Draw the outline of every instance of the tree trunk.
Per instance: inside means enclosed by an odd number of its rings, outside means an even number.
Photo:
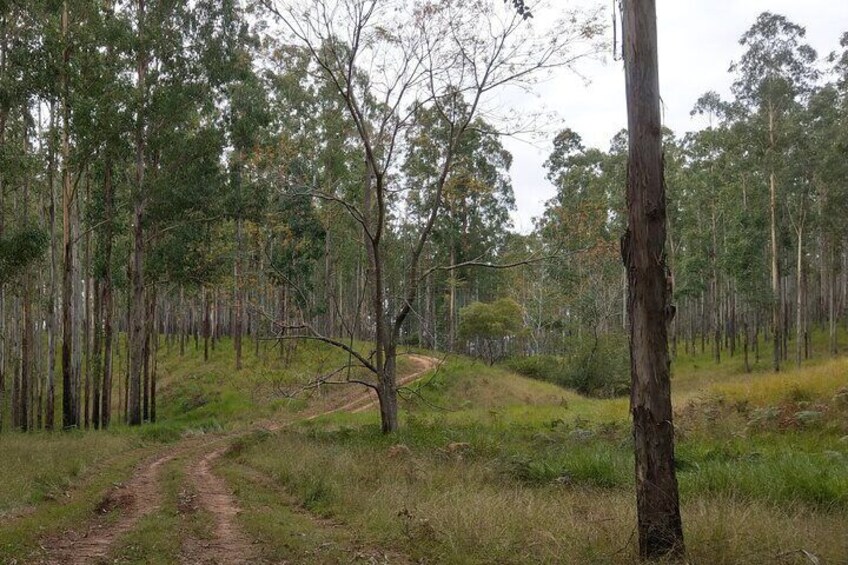
[[[780,371],[781,352],[783,345],[782,334],[780,273],[779,268],[779,255],[777,225],[777,196],[776,177],[773,170],[769,175],[770,236],[771,254],[771,278],[773,298],[772,303],[773,342],[774,346],[773,367],[775,372]],[[769,146],[771,151],[775,151],[775,111],[770,103],[768,109],[769,133]]]
[[[450,271],[448,274],[449,298],[448,333],[448,351],[455,352],[456,332],[455,326],[456,314],[456,274]],[[455,248],[451,242],[449,265],[456,264]]]
[[[94,301],[93,328],[94,332],[93,339],[93,349],[91,357],[91,362],[87,370],[88,374],[92,375],[93,384],[92,388],[93,390],[91,419],[94,429],[100,429],[102,420],[102,387],[101,383],[102,343],[102,296],[101,281],[99,277],[95,277],[93,297]]]
[[[111,157],[107,154],[106,162],[104,168],[104,248],[103,252],[104,270],[102,306],[103,323],[104,327],[103,334],[102,404],[101,417],[102,428],[108,428],[111,422],[112,394],[112,357],[113,335],[113,295],[112,272],[113,206],[112,165]]]
[[[84,429],[89,430],[91,423],[92,382],[91,331],[92,327],[91,308],[93,291],[92,290],[92,281],[90,276],[91,258],[90,231],[86,231],[84,242],[84,263],[81,267],[80,273],[84,278],[83,288],[84,292],[83,321],[83,336],[82,349],[85,362],[84,393],[83,411]],[[86,201],[90,203],[90,181],[87,173],[86,182]]]
[[[56,359],[56,342],[57,324],[56,307],[58,299],[58,293],[57,274],[58,270],[57,257],[57,244],[55,231],[56,221],[55,160],[55,154],[54,143],[51,142],[48,169],[48,180],[49,202],[48,217],[50,237],[49,296],[47,303],[48,358],[47,363],[47,392],[44,423],[47,430],[53,430],[55,426],[55,381]],[[57,120],[55,116],[55,105],[51,103],[51,126],[55,126]]]
[[[69,167],[70,153],[69,132],[70,122],[68,66],[70,59],[70,43],[68,39],[69,14],[67,0],[64,1],[62,17],[62,32],[64,44],[63,53],[62,81],[63,95],[62,99],[63,113],[62,153],[63,167],[62,171],[63,189],[62,205],[63,219],[63,266],[62,289],[62,373],[63,395],[63,428],[68,429],[78,427],[76,405],[75,383],[73,377],[72,356],[74,319],[72,307],[74,301],[72,296],[73,288],[73,242],[71,236],[71,217],[73,190]]]
[[[622,240],[622,252],[629,280],[628,307],[630,322],[631,377],[632,381],[631,400],[635,454],[639,552],[643,559],[684,555],[684,543],[674,459],[674,435],[670,387],[667,325],[673,315],[673,308],[669,303],[668,275],[665,263],[666,207],[663,167],[657,52],[656,8],[654,0],[625,0],[623,4],[623,24],[629,139],[629,153],[627,183],[628,228]]]
[[[136,193],[133,209],[133,232],[131,266],[131,287],[129,339],[130,343],[129,350],[129,381],[128,424],[139,426],[142,422],[142,377],[145,354],[144,346],[145,338],[144,269],[144,232],[143,228],[144,210],[144,137],[143,114],[147,61],[143,46],[139,46],[137,55],[138,103],[135,146]],[[139,44],[143,38],[144,24],[145,0],[137,0]]]
[[[146,289],[145,296],[145,323],[143,353],[142,390],[142,421],[150,421],[150,358],[151,344],[150,340],[153,328],[152,309],[152,301],[153,287]]]
[[[149,422],[156,422],[157,402],[157,378],[159,337],[158,326],[156,322],[157,308],[157,297],[156,286],[152,285],[149,291],[150,296],[148,336],[150,361],[149,406]]]
[[[144,236],[141,224],[143,216],[143,208],[140,202],[135,205],[133,217],[136,224],[133,229],[133,249],[131,263],[131,290],[130,303],[128,356],[129,360],[128,407],[128,424],[133,425],[140,425],[142,421],[142,382],[145,353],[144,340],[145,316],[143,263],[144,245],[143,240]]]
[[[27,267],[24,273],[24,281],[21,292],[21,356],[19,421],[20,427],[24,432],[30,428],[31,406],[32,363],[33,359],[32,350],[34,338],[33,329],[31,295],[32,287],[30,283],[33,272],[31,268]],[[24,179],[22,194],[22,222],[24,227],[28,226],[29,218],[28,212],[29,202],[29,174],[27,173]],[[28,146],[27,113],[26,108],[24,108],[23,151],[24,159],[28,155]]]
[[[381,431],[385,434],[396,432],[399,428],[398,413],[398,405],[396,387],[396,352],[393,347],[386,351],[386,358],[380,378],[380,385],[378,389],[378,398],[380,406],[381,422]]]
[[[710,288],[711,302],[711,320],[713,339],[713,354],[715,362],[719,364],[721,360],[721,329],[720,312],[721,302],[719,288],[717,257],[717,225],[715,208],[713,205],[712,214],[712,246],[710,254],[711,258],[712,272]]]
[[[204,314],[203,325],[204,347],[204,362],[208,362],[209,358],[209,344],[211,331],[210,316],[210,303],[208,295],[208,290],[205,286],[202,290],[202,295]]]
[[[746,373],[750,373],[751,369],[749,357],[749,348],[750,330],[748,320],[748,316],[747,312],[743,314],[743,324],[744,338],[743,345],[744,365],[744,369]]]
[[[178,339],[179,343],[179,353],[180,357],[184,356],[185,352],[186,332],[185,307],[184,290],[182,286],[180,286],[179,296],[178,317],[178,329],[179,335]]]
[[[242,292],[240,279],[241,275],[241,252],[242,230],[242,222],[240,218],[236,221],[236,257],[234,263],[234,273],[233,292],[234,296],[233,315],[233,340],[235,355],[235,369],[239,371],[242,367]]]
[[[366,224],[372,227],[370,233],[365,232],[364,237],[368,262],[368,273],[365,280],[370,279],[372,292],[371,299],[375,324],[375,341],[374,364],[378,372],[378,395],[381,417],[381,429],[384,434],[392,433],[398,430],[398,411],[395,372],[395,360],[396,351],[386,317],[381,238],[384,218],[383,201],[379,196],[382,187],[378,184],[376,188],[377,197],[375,202],[375,190],[372,179],[379,183],[383,182],[374,172],[373,163],[366,159],[366,176],[364,185],[363,214]]]
[[[832,356],[838,355],[837,329],[837,320],[838,316],[836,306],[836,287],[838,284],[836,273],[836,264],[834,256],[833,243],[828,244],[829,250],[828,289],[828,323],[829,345],[829,351]]]
[[[800,368],[802,361],[802,353],[805,345],[806,337],[804,330],[804,293],[803,270],[803,219],[797,229],[797,253],[796,276],[796,366]]]

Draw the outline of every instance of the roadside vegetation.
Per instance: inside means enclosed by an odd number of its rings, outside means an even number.
[[[259,356],[246,354],[242,371],[232,371],[232,349],[223,342],[204,364],[201,351],[188,348],[184,356],[161,344],[161,422],[140,429],[117,425],[104,434],[4,434],[0,490],[0,552],[6,560],[34,554],[42,541],[99,514],[115,520],[122,508],[102,506],[112,485],[127,479],[137,463],[174,445],[188,445],[184,453],[163,467],[163,504],[118,541],[113,555],[120,563],[174,563],[211,538],[211,517],[198,507],[185,475],[195,440],[219,437],[230,446],[214,470],[228,482],[242,508],[237,523],[260,544],[263,559],[312,563],[384,560],[395,562],[499,563],[546,562],[628,562],[634,559],[633,522],[633,460],[626,396],[592,396],[511,370],[512,361],[496,366],[454,354],[402,392],[402,429],[392,437],[378,433],[376,410],[335,413],[273,430],[259,425],[264,422],[294,422],[340,403],[353,389],[343,386],[301,390],[340,362],[338,350],[321,344],[303,343],[281,358],[278,346],[261,344]],[[677,357],[673,379],[677,435],[677,461],[689,555],[696,562],[802,563],[805,550],[825,562],[838,563],[848,555],[843,536],[848,520],[848,358],[816,359],[801,368],[770,374],[766,362],[749,375],[733,359],[716,366],[707,355]],[[37,457],[28,456],[35,441]]]
[[[223,466],[240,493],[261,485],[287,492],[303,510],[362,532],[366,539],[410,557],[448,563],[597,562],[628,562],[634,559],[633,540],[621,533],[633,531],[633,464],[626,401],[590,399],[501,370],[458,358],[449,360],[422,392],[428,402],[411,405],[400,434],[390,439],[373,432],[375,415],[336,415],[275,434],[256,434],[233,450]],[[714,384],[702,373],[677,373],[676,380],[687,385],[677,399],[679,435],[677,459],[690,557],[694,562],[727,563],[803,562],[805,549],[825,562],[839,562],[847,556],[843,533],[848,522],[848,414],[840,390],[848,362],[838,359],[783,375],[779,384],[769,375],[754,374],[744,384],[751,397],[724,383]],[[292,503],[262,505],[262,520],[248,509],[244,523],[271,548],[275,538],[262,526]],[[822,415],[809,418],[814,405]],[[782,417],[762,419],[776,410]]]

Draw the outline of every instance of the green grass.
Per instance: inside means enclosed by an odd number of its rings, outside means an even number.
[[[391,562],[492,563],[562,562],[603,563],[634,561],[633,463],[627,398],[593,399],[561,387],[455,355],[403,393],[400,434],[381,436],[377,412],[336,413],[277,431],[242,434],[269,420],[295,421],[299,413],[331,406],[356,389],[326,387],[305,398],[291,399],[284,392],[343,364],[345,355],[320,344],[302,343],[286,361],[271,344],[255,355],[252,343],[245,342],[244,367],[237,372],[230,343],[221,341],[207,364],[190,341],[183,357],[176,346],[160,346],[159,423],[133,429],[117,425],[107,432],[0,434],[0,510],[7,518],[0,527],[0,555],[5,560],[31,557],[41,539],[89,518],[110,485],[124,479],[138,460],[189,435],[236,432],[231,449],[215,469],[229,481],[244,511],[238,518],[245,531],[260,542],[263,559],[304,563]],[[694,563],[803,563],[802,548],[827,563],[848,562],[844,532],[848,530],[848,358],[815,357],[796,370],[790,363],[782,374],[770,373],[764,346],[761,363],[746,375],[739,355],[717,366],[708,355],[678,356],[672,370],[677,439],[677,463],[689,555]],[[186,543],[202,543],[210,537],[211,517],[184,504],[188,484],[183,470],[193,451],[169,463],[164,470],[165,504],[118,543],[113,556],[120,562],[177,562]]]
[[[159,422],[132,429],[120,423],[118,377],[123,374],[121,362],[117,362],[112,428],[104,431],[37,432],[25,433],[3,431],[0,438],[0,563],[30,555],[38,548],[39,540],[90,519],[110,486],[128,477],[134,465],[152,453],[187,436],[241,429],[267,417],[292,415],[306,405],[305,401],[284,399],[281,387],[302,382],[344,360],[342,355],[328,347],[307,343],[297,348],[285,363],[270,347],[257,357],[246,342],[243,370],[235,371],[232,347],[228,340],[222,340],[206,364],[201,353],[190,347],[182,357],[175,344],[169,348],[163,341],[160,347]],[[147,533],[126,544],[121,554],[128,560],[142,562],[159,549],[144,546],[143,539],[157,540],[169,533],[167,515],[147,518],[141,526]],[[61,388],[57,393],[57,400],[61,400]]]
[[[417,395],[404,403],[402,432],[389,438],[377,433],[377,413],[336,414],[272,435],[265,435],[243,448],[223,466],[237,484],[246,484],[244,476],[256,472],[314,516],[332,520],[408,557],[450,563],[633,562],[633,540],[626,540],[633,527],[633,461],[626,399],[590,399],[553,385],[460,357],[452,357],[439,371],[417,383]],[[844,536],[848,523],[848,414],[835,399],[844,382],[848,360],[823,358],[774,376],[761,367],[749,376],[732,360],[726,365],[703,368],[698,360],[679,359],[675,367],[674,392],[678,429],[678,470],[689,551],[694,562],[733,563],[793,562],[803,548],[828,563],[848,560]],[[798,415],[817,411],[821,415],[806,421]],[[244,523],[260,520],[248,510]],[[281,512],[292,503],[271,506]],[[452,452],[451,444],[469,444]]]
[[[182,467],[186,461],[172,460],[165,465],[162,474],[163,498],[161,508],[142,518],[136,528],[118,540],[112,554],[113,562],[125,564],[159,564],[164,565],[180,562],[180,556],[184,539],[191,533],[199,528],[192,516],[184,514],[180,511],[180,498],[184,487],[185,479]]]
[[[366,429],[287,431],[265,437],[224,463],[230,474],[246,468],[272,480],[272,485],[316,518],[332,520],[378,544],[414,558],[448,563],[633,562],[633,547],[626,540],[633,527],[632,461],[627,448],[608,438],[561,439],[540,450],[540,443],[527,445],[528,429],[506,436],[500,428],[496,441],[485,429],[429,428],[412,423],[397,438],[387,439]],[[702,470],[681,471],[685,524],[695,562],[772,563],[776,554],[803,546],[827,562],[839,562],[846,554],[839,536],[847,524],[845,509],[815,503],[828,486],[820,485],[815,493],[803,490],[804,478],[784,475],[796,467],[769,465],[775,473],[765,475],[756,488],[781,475],[785,480],[777,496],[767,495],[743,482],[732,489],[701,484],[689,477],[715,481],[720,471],[705,468],[708,461],[723,462],[702,446],[700,453],[687,454],[687,459],[700,465]],[[262,515],[290,509],[292,502],[272,503],[255,514],[250,503],[246,503],[245,524],[263,522]],[[448,440],[468,440],[470,447],[451,454]],[[742,471],[749,481],[755,481],[761,468]],[[406,445],[410,452],[392,452],[394,441]],[[816,477],[834,471],[833,467],[803,477]]]
[[[28,462],[25,455],[16,458],[15,473],[34,476],[41,472],[43,478],[38,481],[52,485],[47,496],[39,495],[44,489],[24,480],[18,491],[7,488],[15,475],[4,472],[12,468],[12,459],[4,456],[0,462],[3,471],[3,498],[8,501],[17,500],[7,511],[10,516],[0,521],[0,556],[4,562],[25,561],[37,553],[42,538],[83,524],[96,514],[105,494],[112,486],[127,479],[136,463],[152,452],[149,448],[127,448],[115,453],[108,452],[102,445],[85,453],[70,455],[77,446],[84,447],[98,441],[83,439],[84,433],[42,438],[30,436],[18,437],[18,449],[30,451],[40,456],[45,452],[53,452],[54,467],[40,468]],[[77,464],[55,463],[63,459],[62,452],[71,460],[76,458]],[[80,461],[87,461],[89,466],[78,467]],[[1,441],[5,444],[10,438],[5,436]],[[100,461],[93,461],[91,455],[96,455]],[[111,443],[107,439],[104,443],[107,447]]]
[[[88,434],[80,432],[63,433],[36,433],[32,434],[6,433],[0,436],[1,465],[3,479],[0,483],[0,513],[20,512],[41,502],[62,499],[70,489],[111,463],[111,459],[139,445],[130,435],[118,433],[98,434]]]

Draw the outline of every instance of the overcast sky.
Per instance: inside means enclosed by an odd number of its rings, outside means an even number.
[[[732,77],[727,71],[731,62],[739,57],[741,50],[737,40],[764,10],[779,13],[806,28],[808,41],[822,58],[838,47],[839,36],[848,29],[848,0],[657,0],[659,41],[660,84],[666,125],[679,134],[697,129],[702,125],[688,114],[700,95],[711,89],[728,97]],[[582,136],[586,144],[606,149],[612,136],[626,125],[623,67],[606,56],[607,62],[589,62],[581,66],[581,73],[591,82],[587,84],[572,73],[564,71],[553,79],[537,87],[538,98],[530,104],[540,103],[559,114],[563,127],[570,127]],[[513,218],[515,226],[521,232],[532,230],[532,219],[541,213],[545,201],[554,195],[554,187],[546,180],[543,164],[551,148],[551,141],[546,139],[529,141],[507,138],[504,143],[514,156],[512,175],[517,205]],[[553,0],[554,5],[570,5],[566,0]],[[606,1],[609,13],[612,2]]]

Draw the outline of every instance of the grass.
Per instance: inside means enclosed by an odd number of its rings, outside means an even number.
[[[240,494],[249,490],[249,481],[238,477],[238,469],[248,467],[273,481],[272,485],[313,515],[333,521],[413,560],[423,559],[443,563],[496,563],[558,562],[601,563],[633,561],[632,539],[628,540],[634,524],[633,495],[628,483],[630,465],[624,452],[615,447],[600,449],[590,444],[538,458],[540,467],[534,469],[526,459],[505,459],[488,453],[499,446],[472,444],[467,453],[449,453],[443,432],[428,433],[413,427],[394,440],[353,432],[283,432],[266,438],[224,463]],[[827,562],[839,562],[845,555],[840,535],[846,524],[845,513],[797,503],[778,504],[759,497],[731,491],[697,494],[693,485],[683,487],[684,514],[693,562],[772,563],[780,552],[803,547]],[[291,501],[259,506],[265,514],[291,507]],[[246,502],[246,524],[264,520]],[[394,456],[389,443],[400,440],[411,450]],[[501,448],[516,448],[512,438],[503,438]],[[548,480],[566,476],[567,481]]]
[[[186,461],[172,460],[166,464],[162,474],[163,496],[162,506],[156,511],[142,518],[136,529],[119,539],[113,552],[115,562],[130,564],[167,564],[179,562],[184,539],[200,528],[193,516],[182,513],[180,507],[181,498],[184,494],[185,477],[182,467]]]
[[[9,433],[0,435],[0,449],[3,454],[2,461],[3,479],[0,483],[0,514],[10,514],[24,511],[28,508],[41,502],[62,499],[73,486],[85,480],[104,466],[111,464],[110,458],[135,448],[139,443],[126,434],[86,434],[79,431],[66,434],[39,433],[26,435]],[[67,449],[72,444],[73,450]]]
[[[264,477],[286,502],[262,506],[265,513],[284,512],[294,502],[315,517],[330,520],[408,558],[450,563],[497,563],[556,562],[602,563],[634,561],[633,464],[626,399],[589,399],[551,384],[521,377],[506,370],[455,356],[434,375],[418,383],[417,392],[426,400],[405,402],[402,432],[390,439],[376,433],[376,413],[337,414],[271,435],[264,435],[236,453],[221,467],[241,494],[251,488],[250,473]],[[775,376],[761,368],[749,376],[733,364],[703,367],[698,360],[678,359],[674,380],[678,427],[678,470],[689,555],[693,562],[726,563],[803,563],[805,550],[827,563],[848,560],[845,532],[848,525],[848,412],[836,398],[845,381],[847,359],[819,359]],[[245,524],[261,522],[246,503]],[[821,416],[805,422],[798,414],[820,411]],[[270,552],[277,546],[269,535]],[[775,418],[762,418],[772,410]]]
[[[87,519],[112,483],[123,480],[138,460],[188,435],[233,432],[240,434],[216,469],[230,484],[244,511],[238,518],[245,531],[259,542],[265,560],[304,563],[394,562],[485,563],[630,563],[635,557],[633,470],[627,398],[592,399],[566,389],[456,355],[410,387],[402,404],[402,432],[390,438],[379,434],[377,411],[332,414],[274,432],[243,433],[268,420],[292,420],[308,408],[311,414],[345,393],[338,388],[315,391],[309,398],[291,399],[283,393],[342,364],[346,356],[317,343],[302,343],[286,362],[274,347],[261,347],[258,356],[247,341],[243,369],[236,371],[230,343],[220,342],[207,364],[190,342],[185,355],[163,343],[160,349],[159,422],[132,430],[119,424],[107,432],[4,434],[0,437],[0,516],[0,560],[25,559],[36,551],[39,540]],[[819,357],[774,375],[764,360],[747,375],[738,356],[717,366],[707,354],[676,358],[673,383],[677,438],[677,462],[689,556],[693,563],[803,563],[805,550],[825,563],[848,562],[848,390],[848,359]],[[180,561],[186,544],[202,543],[210,537],[211,517],[191,505],[184,468],[193,451],[164,467],[164,505],[118,542],[113,557],[119,563],[169,563]]]
[[[4,562],[24,562],[37,553],[42,538],[53,535],[86,522],[97,512],[104,495],[112,485],[123,481],[129,477],[135,464],[142,458],[151,453],[150,449],[140,448],[134,449],[128,448],[113,454],[102,448],[75,456],[92,463],[83,469],[72,465],[59,464],[52,470],[38,468],[50,477],[49,481],[55,490],[49,491],[56,493],[46,496],[37,496],[43,489],[23,480],[19,491],[9,490],[7,480],[14,476],[5,472],[10,466],[10,458],[4,457],[0,462],[4,472],[3,490],[3,500],[12,501],[11,492],[19,503],[7,511],[9,517],[3,519],[0,528],[0,556]],[[81,437],[70,435],[50,439],[38,438],[29,444],[29,449],[40,455],[42,447],[48,450],[64,449],[67,454],[79,443],[86,443]],[[37,468],[22,457],[17,460],[16,472],[25,475],[34,475],[38,473]],[[101,459],[95,465],[89,457],[94,453]],[[4,437],[3,442],[9,441],[9,437]],[[20,449],[23,442],[17,440]]]

